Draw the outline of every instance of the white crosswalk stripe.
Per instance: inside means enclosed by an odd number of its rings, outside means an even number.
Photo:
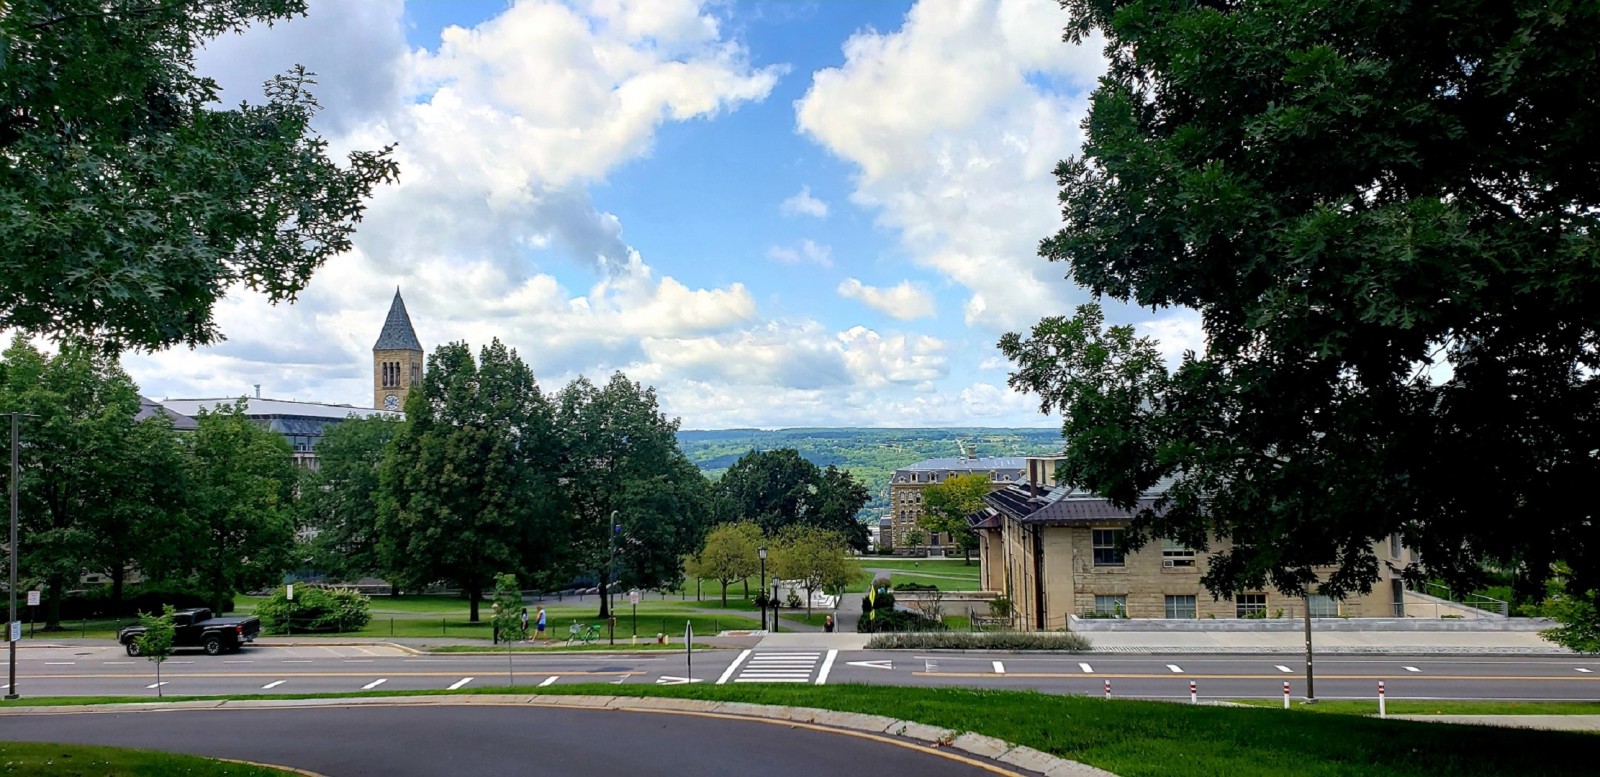
[[[734,683],[811,683],[825,652],[767,652],[752,651],[732,679]]]

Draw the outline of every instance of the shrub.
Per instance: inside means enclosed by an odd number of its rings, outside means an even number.
[[[1084,652],[1092,649],[1090,642],[1081,635],[1068,632],[931,632],[881,634],[870,638],[866,645],[867,649],[964,649],[991,650],[1045,650],[1075,652]]]
[[[352,589],[318,587],[301,584],[296,586],[296,598],[291,602],[286,597],[286,589],[279,587],[269,598],[258,605],[256,611],[265,631],[274,634],[295,632],[314,633],[329,633],[362,630],[370,620],[368,597]]]
[[[770,605],[770,599],[768,595],[765,591],[760,592],[754,597],[753,602],[754,606],[759,609],[764,609]]]
[[[795,591],[790,590],[784,603],[784,605],[791,609],[797,609],[803,607],[804,603]]]
[[[141,613],[161,613],[166,604],[180,610],[210,606],[207,594],[174,584],[133,584],[125,586],[122,600],[116,604],[111,601],[109,585],[69,593],[62,600],[60,617],[67,620],[85,618],[111,617],[115,618],[136,616]],[[223,600],[223,607],[217,614],[231,612],[234,608],[232,598]]]
[[[894,590],[904,592],[937,591],[939,590],[937,585],[929,584],[923,584],[912,582],[904,582],[894,586]]]
[[[864,615],[858,622],[857,627],[858,633],[870,633],[916,631],[941,631],[948,628],[939,621],[928,618],[918,613],[907,611],[878,609],[871,617]]]
[[[991,617],[1009,617],[1012,613],[1012,603],[1009,597],[1005,596],[999,596],[989,601],[988,605]]]
[[[1589,591],[1584,597],[1560,596],[1552,598],[1546,605],[1546,610],[1561,626],[1539,632],[1541,636],[1549,641],[1579,653],[1600,653],[1600,613],[1594,603],[1596,591]]]

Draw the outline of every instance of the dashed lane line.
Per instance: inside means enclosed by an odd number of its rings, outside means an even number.
[[[552,676],[547,678],[543,681],[539,683],[539,687],[545,687],[550,685],[554,683],[558,680],[560,676],[558,675],[556,676]]]
[[[1090,664],[1081,661],[1078,665],[1082,672],[1086,674],[1090,674],[1094,673],[1094,671]]]
[[[465,677],[448,686],[447,690],[457,690],[469,683],[475,678],[472,677]]]
[[[1005,670],[1003,662],[999,661],[992,661],[994,672],[997,674],[1005,674]]]
[[[1292,673],[1292,671],[1289,667],[1282,665],[1275,665],[1276,669],[1283,673]]]
[[[278,680],[266,684],[262,686],[263,690],[271,689],[284,684],[287,680]]]
[[[1402,668],[1409,672],[1418,673],[1422,671],[1419,668],[1412,666],[1403,666]]]
[[[387,682],[387,678],[380,678],[371,682],[366,685],[362,686],[362,690],[371,690]]]
[[[169,681],[162,681],[146,686],[147,689],[156,689],[162,686],[169,684]]]
[[[1183,673],[1183,671],[1178,665],[1172,664],[1168,664],[1167,667],[1172,673]]]

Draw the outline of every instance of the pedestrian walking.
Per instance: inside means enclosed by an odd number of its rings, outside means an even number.
[[[536,622],[536,639],[543,640],[545,636],[547,622],[546,613],[542,605],[538,607]]]
[[[529,616],[527,608],[523,607],[520,614],[520,638],[526,640],[528,636]]]
[[[832,633],[836,629],[832,615],[825,615],[824,626],[824,631],[827,633]]]

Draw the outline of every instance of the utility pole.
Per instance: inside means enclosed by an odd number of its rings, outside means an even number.
[[[18,621],[16,596],[17,584],[18,527],[19,432],[20,413],[14,411],[10,414],[10,477],[9,481],[10,517],[8,555],[9,559],[9,615],[7,624],[9,652],[9,678],[6,699],[13,700],[18,698],[16,672],[16,635],[10,632]]]

